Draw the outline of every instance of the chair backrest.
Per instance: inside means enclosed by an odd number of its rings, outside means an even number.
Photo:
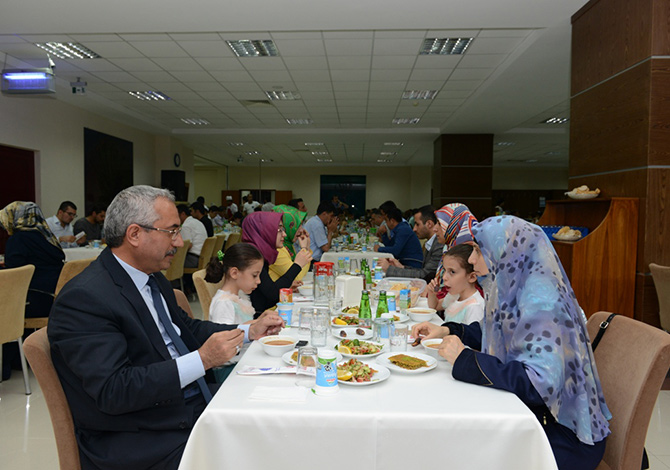
[[[209,237],[205,239],[199,258],[198,269],[205,269],[210,260],[213,255],[217,237],[213,236],[214,237]]]
[[[5,269],[0,270],[0,345],[6,342],[15,340],[20,338],[23,334],[26,302],[29,285],[35,269],[35,265],[28,265],[17,268]]]
[[[50,347],[47,335],[47,328],[42,328],[29,336],[25,341],[23,346],[25,355],[37,379],[45,399],[50,415],[57,446],[60,469],[80,470],[79,452],[74,430],[74,425],[71,411],[60,381],[51,360]]]
[[[241,233],[231,233],[228,237],[226,241],[224,251],[228,249],[235,244],[239,242],[240,242],[241,237]]]
[[[212,256],[214,256],[218,251],[222,251],[226,238],[223,236],[216,236],[216,241],[213,249],[213,253]]]
[[[185,294],[181,290],[177,289],[173,289],[177,302],[180,308],[186,312],[190,318],[194,318],[191,307]]]
[[[223,279],[218,283],[215,284],[205,281],[206,270],[205,269],[194,272],[192,276],[194,285],[203,311],[203,318],[208,321],[209,317],[209,310],[212,299],[216,292],[223,284]]]
[[[641,468],[642,457],[649,421],[662,384],[670,365],[670,335],[659,329],[627,317],[619,315],[612,320],[595,351],[594,355],[606,402],[613,416],[610,425],[612,433],[608,438],[603,461],[613,470],[637,470]],[[611,314],[607,312],[597,312],[590,317],[587,323],[589,336],[594,339],[602,322]]]
[[[649,266],[657,292],[659,305],[659,314],[661,327],[667,331],[670,331],[670,267],[663,266],[652,263]]]
[[[183,276],[184,272],[184,263],[186,255],[191,246],[191,240],[184,240],[183,246],[178,248],[174,256],[168,269],[164,273],[166,278],[170,281],[174,280],[179,279]]]
[[[91,264],[96,258],[88,258],[90,259],[75,260],[69,261],[65,263],[58,279],[57,284],[55,290],[55,295],[57,296],[66,283],[79,274]]]

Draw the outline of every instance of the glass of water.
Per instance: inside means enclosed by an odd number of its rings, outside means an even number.
[[[296,369],[296,385],[309,388],[314,387],[315,383],[317,358],[318,354],[318,349],[313,346],[303,346],[298,349],[298,355]]]
[[[314,315],[315,309],[314,307],[301,307],[299,314],[299,320],[298,324],[299,328],[298,333],[301,335],[309,335],[311,330],[311,322]]]
[[[327,339],[330,320],[330,310],[327,308],[315,308],[314,313],[311,319],[311,332],[310,341],[311,345],[318,347],[325,347],[327,344]]]
[[[407,344],[409,329],[408,325],[404,324],[394,323],[390,331],[390,348],[392,352],[401,351],[407,351]]]

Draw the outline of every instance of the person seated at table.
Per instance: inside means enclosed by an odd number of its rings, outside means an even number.
[[[212,223],[213,227],[222,227],[224,223],[224,218],[220,214],[222,209],[215,205],[211,205],[209,209],[209,216]]]
[[[416,337],[443,337],[438,353],[453,365],[452,374],[456,380],[509,391],[517,395],[537,417],[547,436],[560,470],[591,470],[597,467],[604,453],[606,438],[610,433],[608,421],[611,415],[606,405],[591,348],[584,315],[578,304],[569,281],[550,241],[540,228],[514,216],[490,217],[472,228],[475,243],[470,261],[486,294],[485,322],[466,325],[449,322],[440,327],[426,322],[414,326],[411,333]]]
[[[277,258],[273,264],[269,266],[269,274],[273,281],[275,281],[288,271],[293,264],[296,256],[296,244],[299,250],[306,249],[311,256],[310,243],[310,237],[303,225],[307,213],[299,211],[294,207],[286,205],[278,205],[273,208],[274,212],[281,213],[285,234],[284,243],[283,247],[278,249],[278,254]],[[301,281],[309,269],[309,264],[306,264],[295,278],[296,281]]]
[[[422,268],[423,262],[423,256],[421,244],[417,236],[410,227],[408,223],[403,220],[401,212],[398,208],[390,210],[388,214],[388,226],[392,235],[393,243],[389,246],[380,247],[377,243],[374,247],[374,252],[388,253],[392,254],[402,265],[414,268]]]
[[[305,204],[302,198],[296,198],[290,200],[287,205],[291,206],[297,209],[302,212],[308,212]]]
[[[230,221],[231,225],[236,226],[241,226],[244,215],[240,212],[236,212]]]
[[[205,382],[206,371],[224,363],[237,354],[243,343],[278,331],[283,324],[278,315],[267,315],[256,323],[245,325],[224,325],[190,318],[178,305],[173,290],[160,270],[168,268],[176,251],[183,243],[180,233],[180,223],[173,196],[169,191],[148,186],[133,186],[120,192],[109,206],[104,228],[108,246],[90,266],[66,285],[57,297],[50,317],[48,329],[52,360],[72,412],[82,469],[177,469],[190,432],[216,389]]]
[[[213,225],[211,219],[207,215],[208,211],[202,203],[198,202],[194,202],[190,207],[191,211],[191,216],[200,222],[204,226],[206,231],[207,237],[211,237],[214,236]]]
[[[207,233],[204,225],[194,218],[191,214],[191,209],[185,204],[179,204],[177,207],[178,214],[181,224],[181,232],[182,240],[191,240],[191,246],[185,257],[184,268],[197,268],[199,263],[199,258],[204,242],[207,237]]]
[[[313,253],[312,258],[316,261],[320,261],[323,253],[329,251],[332,243],[332,239],[336,236],[338,227],[339,220],[335,213],[335,209],[329,201],[322,201],[317,208],[316,216],[311,218],[306,222],[304,227],[309,235],[310,241],[310,248]]]
[[[387,277],[421,278],[429,282],[434,279],[443,253],[443,244],[437,240],[436,228],[437,220],[432,206],[427,205],[416,210],[414,217],[415,223],[413,229],[419,239],[427,239],[423,247],[423,263],[421,268],[417,268],[405,267],[397,260],[393,258],[380,258],[379,263]]]
[[[379,209],[381,216],[381,222],[378,227],[377,234],[384,245],[388,246],[392,245],[393,241],[393,234],[390,230],[388,226],[388,215],[389,211],[397,208],[396,204],[393,201],[389,200],[380,205]]]
[[[338,195],[333,195],[331,202],[333,206],[336,210],[343,212],[350,207],[349,205],[344,202],[340,200]]]
[[[79,233],[83,231],[86,235],[86,240],[90,243],[94,240],[99,240],[104,242],[103,230],[103,225],[106,213],[106,207],[97,204],[92,206],[91,210],[87,216],[78,220],[74,225],[74,233]]]
[[[85,235],[76,240],[72,225],[72,221],[77,217],[77,207],[72,201],[63,201],[60,205],[56,215],[46,219],[49,228],[60,243],[62,248],[73,248],[85,244],[86,240]]]
[[[260,212],[252,213],[244,218],[242,225],[242,241],[253,245],[263,254],[264,264],[260,276],[260,285],[251,293],[250,298],[257,316],[266,310],[275,306],[279,300],[279,289],[293,287],[295,279],[305,265],[309,264],[312,258],[307,250],[301,249],[296,255],[294,262],[284,274],[275,281],[269,276],[269,266],[276,261],[278,254],[278,249],[284,246],[285,230],[282,223],[282,214],[275,212]]]
[[[5,249],[5,268],[15,268],[31,264],[35,266],[35,270],[31,279],[27,296],[27,304],[25,308],[25,316],[30,318],[37,317],[48,317],[53,303],[55,289],[64,263],[65,256],[60,244],[49,228],[38,205],[32,202],[17,201],[8,205],[0,211],[0,225],[9,235]],[[11,365],[14,359],[18,360],[19,356],[17,343],[8,343],[3,346],[3,380],[9,379],[11,372]]]
[[[444,274],[442,278],[449,295],[438,301],[435,291],[438,285],[437,279],[433,279],[428,285],[427,290],[428,307],[443,311],[445,321],[467,324],[483,321],[485,301],[477,288],[477,278],[472,265],[468,262],[474,248],[470,245],[464,244],[454,246],[443,255],[442,260]]]

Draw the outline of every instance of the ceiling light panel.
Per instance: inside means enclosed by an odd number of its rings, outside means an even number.
[[[387,146],[403,146],[403,143],[401,142],[385,142],[384,145]]]
[[[392,123],[397,125],[410,124],[418,124],[420,120],[420,118],[396,118],[392,120]]]
[[[267,97],[271,100],[300,100],[301,96],[297,92],[289,91],[266,91],[265,93]]]
[[[306,146],[322,146],[325,144],[321,142],[307,142],[303,144]]]
[[[230,47],[237,57],[256,57],[267,56],[274,57],[279,55],[278,50],[273,40],[236,40],[234,41],[226,41],[229,47]]]
[[[402,95],[402,99],[411,100],[430,100],[434,99],[438,92],[438,90],[406,90]]]
[[[194,125],[208,125],[211,123],[210,122],[204,119],[198,118],[181,118],[181,121],[187,124]]]
[[[36,46],[57,57],[63,59],[94,59],[102,57],[79,43],[73,43],[69,42],[65,43],[59,42],[48,42],[44,43],[35,43]]]
[[[550,118],[540,122],[542,124],[562,124],[568,121],[569,119],[570,118],[562,117],[553,117],[551,118]]]
[[[329,152],[327,151],[312,151],[311,154],[315,156],[322,156],[329,155]]]
[[[151,100],[160,101],[164,101],[171,100],[171,98],[163,93],[156,91],[129,91],[128,93],[132,96],[140,100],[145,101],[153,101]]]
[[[311,119],[303,119],[297,118],[299,119],[293,118],[288,118],[287,117],[286,122],[291,125],[308,125],[313,124],[313,120]]]
[[[466,50],[473,40],[473,38],[426,38],[424,40],[419,53],[421,55],[460,55],[464,54]]]

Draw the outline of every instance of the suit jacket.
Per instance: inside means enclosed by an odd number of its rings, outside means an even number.
[[[156,325],[141,295],[126,272],[114,257],[110,249],[106,249],[86,270],[67,284],[56,299],[50,317],[48,333],[53,361],[72,411],[83,468],[149,468],[185,444],[191,429],[204,407],[204,399],[199,395],[201,403],[195,405],[193,399],[185,400],[180,384],[176,363],[171,357]],[[169,282],[159,272],[155,277],[174,323],[181,331],[181,337],[189,350],[194,351],[214,332],[231,329],[236,327],[191,319],[179,308]]]
[[[387,277],[421,278],[429,282],[434,278],[441,258],[444,245],[439,243],[436,238],[433,243],[429,251],[423,249],[423,264],[422,268],[405,267],[401,268],[393,266],[389,266],[386,273]]]

